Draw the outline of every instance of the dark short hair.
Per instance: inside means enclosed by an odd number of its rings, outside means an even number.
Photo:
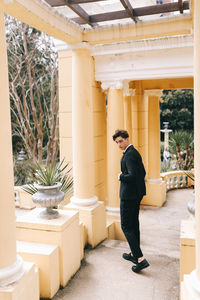
[[[116,130],[113,136],[112,137],[115,142],[116,138],[121,136],[121,137],[125,139],[129,137],[129,135],[127,131],[125,130],[118,130],[120,129]]]

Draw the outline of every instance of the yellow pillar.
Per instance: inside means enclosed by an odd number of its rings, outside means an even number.
[[[149,103],[148,118],[148,179],[159,179],[160,181],[160,122],[159,101],[159,96],[152,96],[150,93],[148,99]],[[157,93],[153,91],[153,95]],[[157,92],[160,93],[160,91]]]
[[[0,12],[0,47],[1,51],[0,60],[0,109],[0,118],[1,122],[0,131],[0,138],[1,142],[0,153],[0,189],[1,193],[0,200],[1,207],[0,212],[0,241],[1,245],[0,250],[0,285],[11,283],[22,276],[22,259],[16,256],[16,246],[15,223],[14,196],[14,190],[13,167],[11,132],[10,106],[9,99],[8,70],[7,62],[6,43],[5,39],[4,16],[2,12]],[[5,268],[10,268],[10,273]]]
[[[121,171],[120,170],[120,161],[122,154],[120,150],[112,139],[112,135],[113,135],[116,129],[124,129],[124,124],[123,101],[123,93],[122,86],[123,88],[122,82],[113,82],[109,87],[107,98],[107,202],[106,200],[107,208],[108,213],[113,212],[119,213],[119,186],[118,175]]]
[[[80,220],[85,226],[86,230],[87,242],[93,247],[106,238],[106,220],[104,204],[102,202],[98,202],[98,198],[94,193],[95,187],[94,174],[94,145],[93,112],[93,107],[92,90],[94,78],[92,59],[89,47],[88,48],[87,43],[83,43],[78,49],[73,49],[72,52],[72,150],[73,168],[74,190],[74,194],[69,205],[65,205],[65,209],[74,209],[79,211]]]
[[[138,105],[138,144],[139,148],[138,149],[142,157],[146,172],[148,172],[148,100],[144,95],[142,90],[142,94],[139,94],[138,96],[139,100]]]
[[[13,161],[12,152],[11,127],[9,94],[8,71],[6,45],[5,34],[4,15],[2,11],[0,11],[0,47],[1,51],[0,60],[0,119],[1,123],[0,130],[0,138],[1,142],[0,153],[0,220],[0,294],[0,300],[8,299],[13,300],[18,300],[16,299],[24,300],[28,299],[33,300],[39,300],[38,274],[35,271],[34,263],[24,263],[21,257],[16,254],[16,225],[15,218],[14,195]]]
[[[147,197],[144,198],[143,203],[144,204],[159,206],[162,206],[166,199],[166,189],[165,184],[160,177],[160,119],[159,102],[159,98],[163,92],[160,90],[145,90],[144,95],[148,102],[148,116],[147,114],[148,122],[148,164],[147,177],[146,175],[147,180],[146,185],[147,183]]]
[[[132,98],[134,94],[135,90],[131,89],[129,89],[124,92],[124,129],[128,131],[129,135],[129,139],[132,144]]]
[[[196,257],[196,269],[189,274],[184,276],[184,281],[181,288],[181,300],[192,299],[200,299],[200,157],[199,153],[200,145],[200,117],[199,119],[200,111],[200,88],[199,84],[200,80],[200,0],[193,0],[194,10],[194,156],[195,178],[195,235]]]
[[[138,112],[139,104],[139,96],[134,93],[131,98],[131,109],[132,127],[132,142],[134,146],[138,151],[139,149],[139,136],[138,132],[139,128]]]
[[[92,88],[92,66],[90,50],[86,48],[73,50],[72,59],[72,129],[73,161],[74,191],[74,197],[71,198],[71,202],[80,206],[91,205],[97,202],[97,198],[94,194],[94,163],[93,165],[94,157],[93,150],[94,146],[93,133],[93,125]]]

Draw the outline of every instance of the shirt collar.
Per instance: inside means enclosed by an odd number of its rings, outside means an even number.
[[[123,153],[125,153],[130,146],[132,146],[132,144],[129,144],[126,148]]]

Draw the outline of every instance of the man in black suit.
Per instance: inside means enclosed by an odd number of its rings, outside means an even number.
[[[139,153],[129,142],[129,136],[127,131],[123,130],[116,130],[114,136],[113,134],[113,139],[117,144],[122,151],[123,149],[123,155],[121,161],[121,173],[117,176],[120,181],[120,205],[121,227],[124,233],[132,252],[128,254],[124,252],[123,257],[124,259],[132,261],[134,264],[132,270],[137,273],[150,265],[144,257],[140,247],[139,215],[140,203],[143,197],[146,193],[145,181],[144,179],[146,173],[142,161],[142,159]]]

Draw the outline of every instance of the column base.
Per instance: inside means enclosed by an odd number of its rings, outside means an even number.
[[[94,196],[90,198],[83,198],[85,199],[74,197],[76,196],[72,196],[70,200],[73,205],[80,207],[86,207],[91,206],[97,203],[98,202],[98,198],[95,196]]]
[[[24,263],[22,258],[18,255],[16,256],[16,260],[12,265],[2,269],[0,269],[0,287],[6,286],[15,282],[20,279],[23,275],[24,271],[23,265]]]
[[[195,300],[200,299],[200,281],[197,276],[196,270],[192,271],[189,275],[184,275],[184,280],[181,284],[181,300]]]
[[[39,300],[39,281],[38,270],[33,263],[25,262],[23,264],[24,269],[24,273],[22,277],[19,280],[12,284],[5,287],[1,287],[0,290],[0,300],[28,300]]]
[[[97,202],[96,204],[89,206],[82,206],[76,207],[78,206],[73,203],[67,204],[67,205],[63,207],[63,209],[70,210],[75,210],[79,211],[79,217],[80,221],[84,224],[86,230],[87,238],[87,243],[92,247],[94,247],[102,241],[107,237],[106,224],[106,217],[105,208],[103,202]]]
[[[146,185],[146,195],[143,199],[141,203],[141,204],[146,205],[156,206],[160,207],[165,203],[166,199],[166,185],[164,181],[162,181],[162,179],[158,178],[160,179],[151,179],[147,180]]]

